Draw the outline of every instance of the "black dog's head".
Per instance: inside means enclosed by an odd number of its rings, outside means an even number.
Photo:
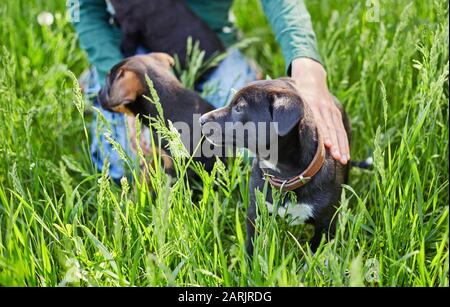
[[[99,101],[103,108],[111,111],[129,113],[135,113],[129,106],[148,91],[145,79],[146,73],[152,79],[166,79],[171,82],[178,82],[171,72],[171,68],[174,64],[173,58],[167,54],[163,53],[151,53],[146,55],[140,55],[127,58],[116,65],[112,68],[106,77],[105,84],[99,93],[98,97]]]
[[[300,120],[303,116],[304,112],[304,106],[302,101],[295,88],[294,81],[288,78],[283,79],[258,81],[252,83],[238,91],[228,106],[212,111],[203,115],[200,119],[202,127],[202,132],[207,138],[211,142],[217,145],[228,146],[235,148],[246,147],[258,155],[258,148],[268,148],[272,142],[274,138],[284,137],[296,128]],[[249,129],[255,129],[254,135],[250,137]],[[248,130],[240,134],[239,129]]]

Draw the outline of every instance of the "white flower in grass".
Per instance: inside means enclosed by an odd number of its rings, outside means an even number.
[[[37,16],[37,22],[42,26],[48,26],[52,25],[54,21],[54,17],[52,13],[44,11]]]

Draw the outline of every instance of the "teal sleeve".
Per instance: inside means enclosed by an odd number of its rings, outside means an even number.
[[[74,26],[78,35],[81,48],[87,52],[89,62],[96,68],[99,75],[99,81],[102,86],[107,72],[123,58],[120,48],[121,35],[120,30],[109,22],[110,17],[105,0],[79,0],[79,22],[74,22]]]
[[[280,45],[286,64],[286,72],[289,76],[292,61],[297,58],[307,57],[321,63],[321,60],[318,52],[315,34],[313,30],[309,13],[303,0],[261,0],[263,9],[274,32],[277,41]]]

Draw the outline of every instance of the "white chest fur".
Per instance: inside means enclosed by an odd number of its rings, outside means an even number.
[[[288,202],[284,206],[279,206],[277,212],[280,217],[288,219],[290,221],[290,225],[299,225],[304,223],[305,221],[314,216],[313,212],[313,208],[311,205],[303,203],[295,204]],[[266,203],[267,208],[269,213],[274,213],[275,208],[271,203],[267,202]]]

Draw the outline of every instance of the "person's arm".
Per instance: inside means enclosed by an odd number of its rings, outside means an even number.
[[[311,19],[303,0],[261,0],[263,10],[274,32],[276,40],[280,45],[285,61],[287,75],[291,75],[291,65],[294,59],[308,57],[320,63],[321,61],[317,48],[315,33],[312,28]]]
[[[105,0],[79,0],[80,17],[79,22],[74,22],[74,26],[78,35],[81,47],[87,52],[89,62],[96,67],[98,73],[100,86],[104,86],[105,76],[112,67],[123,59],[123,55],[120,50],[121,33],[118,28],[110,24],[110,17]],[[126,120],[129,130],[129,136],[132,150],[136,153],[136,139],[135,116],[126,116]],[[149,154],[150,150],[147,142],[142,133],[141,138],[141,146],[145,154]]]
[[[317,49],[316,38],[312,26],[310,17],[303,0],[261,0],[263,9],[275,34],[276,39],[280,45],[286,62],[286,73],[291,76],[296,82],[301,96],[311,109],[324,139],[325,144],[334,158],[345,165],[350,158],[350,154],[348,140],[340,112],[336,106],[328,89],[326,79],[326,72],[322,65]]]
[[[119,29],[109,23],[110,15],[107,10],[107,6],[105,0],[79,0],[80,17],[79,22],[74,22],[74,26],[78,35],[81,47],[87,52],[89,62],[96,67],[99,77],[100,85],[103,85],[107,72],[116,64],[122,60],[123,56],[120,50],[120,46],[121,34]]]

